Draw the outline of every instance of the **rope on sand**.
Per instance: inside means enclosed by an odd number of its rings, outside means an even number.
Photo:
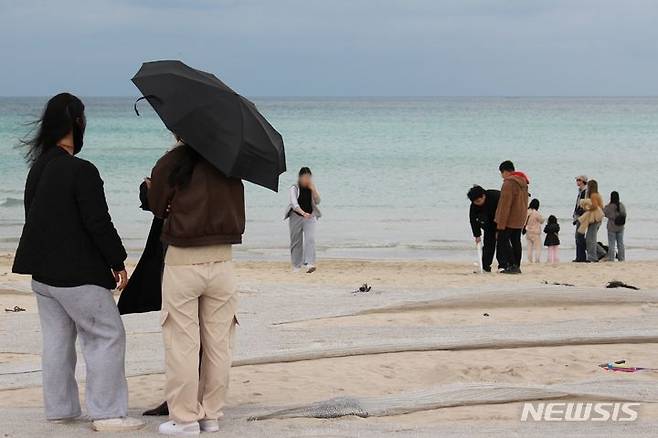
[[[376,314],[383,314],[446,309],[494,308],[535,307],[601,305],[646,304],[658,303],[658,290],[646,290],[637,295],[631,294],[621,291],[607,289],[603,291],[597,288],[583,288],[543,286],[521,290],[492,290],[467,292],[460,290],[452,295],[444,296],[438,299],[422,300],[417,300],[390,305],[368,308],[356,311],[305,319],[277,321],[271,325],[277,326],[292,324],[302,324],[306,322]]]
[[[621,335],[602,335],[598,334],[576,337],[568,333],[550,339],[514,338],[502,339],[495,337],[484,339],[460,340],[456,342],[451,342],[441,339],[416,340],[412,339],[406,342],[390,343],[384,343],[376,345],[357,345],[330,347],[321,349],[289,351],[278,354],[247,357],[243,359],[233,360],[232,367],[273,364],[368,355],[411,352],[444,351],[460,351],[480,349],[501,349],[543,347],[554,347],[572,345],[636,344],[654,343],[658,342],[658,335],[651,333],[644,335],[627,336]],[[40,368],[22,371],[0,372],[0,376],[27,374],[41,372]],[[128,374],[130,377],[163,374],[161,369]]]
[[[411,341],[407,343],[386,343],[368,346],[358,345],[331,348],[327,346],[321,350],[311,350],[286,352],[281,354],[247,358],[233,361],[232,367],[304,361],[309,360],[392,353],[434,351],[455,351],[481,349],[498,349],[565,346],[570,345],[634,344],[653,343],[658,342],[658,335],[652,334],[632,336],[617,335],[609,336],[587,336],[575,337],[569,334],[549,339],[509,339],[503,340],[496,338],[465,341],[454,343],[445,342],[439,339],[432,341]]]

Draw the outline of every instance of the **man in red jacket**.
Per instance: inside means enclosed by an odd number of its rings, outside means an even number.
[[[520,267],[522,256],[521,234],[526,222],[529,196],[528,191],[529,178],[522,172],[515,171],[514,164],[510,161],[504,161],[499,167],[503,182],[495,218],[497,226],[497,250],[501,259],[502,273],[511,274],[521,274]]]

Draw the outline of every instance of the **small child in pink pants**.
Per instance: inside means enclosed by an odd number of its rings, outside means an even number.
[[[539,212],[540,203],[538,199],[532,199],[529,204],[524,231],[527,242],[527,255],[529,263],[539,263],[541,256],[541,226],[545,220]]]
[[[557,219],[554,215],[550,215],[548,219],[547,224],[544,228],[544,233],[546,233],[546,237],[544,243],[544,245],[548,247],[548,262],[555,264],[559,263],[559,247],[560,243],[559,236],[560,227],[558,223]]]

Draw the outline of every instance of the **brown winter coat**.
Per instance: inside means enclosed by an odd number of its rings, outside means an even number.
[[[241,244],[245,224],[244,187],[240,179],[226,177],[207,161],[202,159],[196,164],[189,183],[182,188],[172,187],[168,180],[170,174],[185,152],[177,146],[159,159],[152,171],[150,187],[148,191],[148,200],[150,209],[157,217],[165,219],[162,234],[162,242],[181,247],[190,247],[223,244]]]
[[[521,172],[514,172],[504,180],[501,190],[500,198],[496,212],[495,220],[498,230],[513,229],[522,229],[526,221],[529,201],[528,190],[529,181],[526,175]]]

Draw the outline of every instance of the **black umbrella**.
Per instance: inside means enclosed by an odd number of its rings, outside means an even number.
[[[144,96],[138,100],[147,99],[168,129],[174,133],[227,176],[240,178],[277,191],[279,175],[286,170],[284,146],[282,137],[259,112],[252,102],[236,93],[212,74],[191,68],[180,61],[166,60],[144,63],[132,80]]]

